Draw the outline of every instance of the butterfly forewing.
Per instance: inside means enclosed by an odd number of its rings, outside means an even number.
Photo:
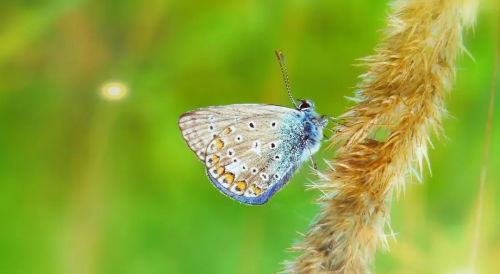
[[[190,148],[194,152],[201,161],[205,161],[205,153],[208,143],[214,139],[219,133],[229,125],[238,121],[264,115],[278,115],[288,113],[295,110],[283,107],[277,106],[257,104],[244,104],[240,105],[218,106],[197,109],[183,114],[179,119],[178,124],[184,139]]]

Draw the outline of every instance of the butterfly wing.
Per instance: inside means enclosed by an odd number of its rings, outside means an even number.
[[[224,129],[229,125],[237,122],[241,120],[247,119],[258,116],[281,115],[288,113],[295,110],[289,108],[277,106],[260,104],[242,104],[238,105],[218,106],[197,109],[185,113],[179,117],[178,124],[184,139],[189,147],[203,163],[205,161],[206,149],[209,143]]]
[[[225,195],[240,202],[247,204],[264,204],[280,189],[286,184],[300,164],[307,143],[300,137],[304,135],[303,116],[300,112],[294,109],[270,105],[233,105],[222,107],[216,107],[193,111],[192,115],[197,115],[191,118],[185,118],[186,121],[198,121],[204,117],[211,117],[212,122],[219,132],[211,136],[203,135],[210,139],[205,149],[198,153],[205,158],[199,158],[205,162],[208,177],[214,185]],[[198,124],[195,128],[205,130],[210,124],[206,121]],[[207,141],[201,141],[203,145]]]
[[[232,106],[218,106],[214,107],[202,108],[187,112],[180,116],[178,122],[183,138],[189,147],[203,163],[205,160],[206,152],[206,148],[209,142],[213,140],[220,132],[224,128],[230,124],[238,120],[238,114]]]

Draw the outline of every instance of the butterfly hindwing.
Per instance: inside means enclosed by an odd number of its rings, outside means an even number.
[[[300,156],[303,152],[305,146],[296,135],[291,134],[292,128],[303,129],[296,124],[300,122],[300,113],[291,108],[292,112],[283,114],[262,114],[239,120],[229,125],[215,138],[208,144],[205,162],[207,170],[207,174],[214,185],[224,194],[243,203],[250,204],[262,204],[266,202],[283,186],[287,183],[289,179],[300,163]]]

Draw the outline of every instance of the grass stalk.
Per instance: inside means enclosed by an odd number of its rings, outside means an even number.
[[[404,190],[405,182],[410,175],[420,180],[425,160],[428,164],[427,150],[431,134],[441,135],[442,131],[442,120],[447,114],[444,103],[445,96],[450,91],[455,78],[456,56],[465,49],[462,44],[462,29],[474,25],[477,1],[467,0],[398,0],[393,3],[382,42],[375,48],[375,54],[361,59],[367,70],[361,77],[353,100],[356,104],[340,117],[343,121],[329,148],[335,147],[338,156],[330,161],[331,168],[321,175],[322,180],[315,185],[323,194],[317,201],[322,208],[316,220],[305,235],[303,241],[295,245],[292,250],[301,254],[293,261],[287,263],[283,273],[370,273],[377,245],[387,250],[387,237],[393,235],[390,228],[390,208],[392,200]]]

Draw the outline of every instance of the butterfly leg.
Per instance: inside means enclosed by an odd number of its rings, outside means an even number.
[[[340,123],[334,120],[338,119],[340,119],[332,116],[326,115],[322,115],[322,117],[320,118],[325,119],[325,118],[327,119],[338,125],[342,125],[342,123]]]
[[[317,167],[317,166],[314,159],[312,154],[310,148],[308,147],[310,158],[313,165],[314,170],[318,171],[316,170],[318,170]]]
[[[322,135],[328,140],[330,140],[334,135],[335,137],[335,134],[340,130],[336,130],[331,128],[325,127],[324,129],[329,131],[332,132],[332,136],[330,137],[329,137],[324,134]]]
[[[339,131],[331,128],[325,127],[324,129],[328,130],[334,133],[338,132]]]

